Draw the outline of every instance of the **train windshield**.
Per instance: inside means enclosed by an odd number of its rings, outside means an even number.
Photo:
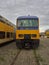
[[[28,28],[26,29],[31,28],[29,29],[34,28],[32,29],[38,28],[38,23],[39,23],[37,19],[33,19],[29,20],[31,19],[27,20],[26,19],[24,20],[18,20],[18,27],[21,28],[26,28],[24,29]]]

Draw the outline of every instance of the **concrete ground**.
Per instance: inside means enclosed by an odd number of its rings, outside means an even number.
[[[0,65],[11,65],[11,64],[13,61],[15,57],[20,50],[16,48],[16,42],[12,42],[11,44],[1,47],[0,48]],[[49,65],[49,38],[41,38],[40,41],[40,45],[38,49],[36,51],[37,57],[39,61],[40,65]],[[23,49],[22,49],[19,55],[15,61],[13,65],[37,65],[37,64],[34,54],[34,52],[31,48],[30,50],[28,49],[29,50]]]

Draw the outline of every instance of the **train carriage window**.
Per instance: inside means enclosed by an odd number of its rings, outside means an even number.
[[[10,38],[10,32],[7,32],[7,38]]]
[[[13,39],[14,37],[14,32],[13,34]]]
[[[6,38],[5,37],[5,32],[1,31],[0,32],[0,39]]]
[[[14,37],[14,33],[11,33],[11,37]]]
[[[13,37],[12,33],[11,32],[11,37]]]

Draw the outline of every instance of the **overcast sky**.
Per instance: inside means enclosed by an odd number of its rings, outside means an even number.
[[[16,18],[19,16],[24,15],[28,15],[29,14],[34,16],[34,15],[39,17],[40,23],[40,31],[46,31],[44,30],[49,29],[49,0],[0,0],[0,15],[4,16],[6,18],[12,22],[12,23],[16,24]]]

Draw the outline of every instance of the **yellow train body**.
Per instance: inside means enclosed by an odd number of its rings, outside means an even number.
[[[47,37],[48,39],[49,37],[49,31],[46,31],[45,34]]]
[[[0,21],[0,31],[10,32],[14,32],[14,28],[11,26],[7,25],[7,24]]]
[[[24,39],[24,35],[23,37],[19,37],[19,34],[24,34],[22,35],[27,34],[31,34],[31,39],[39,39],[39,30],[16,30],[16,39]],[[32,34],[36,34],[36,36],[34,37],[32,37]]]
[[[38,47],[39,45],[39,41],[40,37],[39,32],[39,21],[38,17],[34,16],[22,16],[21,18],[21,16],[17,18],[16,27],[17,27],[16,32],[16,44],[18,48],[24,48],[25,46],[34,47]]]
[[[9,22],[11,21],[9,21],[3,17],[1,15],[0,18],[0,44],[4,44],[2,43],[9,41],[14,40],[14,33],[15,35],[14,27],[12,23]]]

